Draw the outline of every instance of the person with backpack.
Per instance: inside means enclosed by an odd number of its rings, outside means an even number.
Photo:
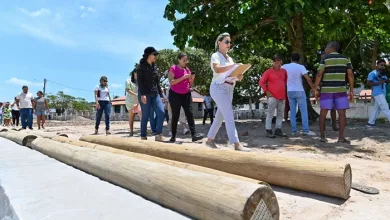
[[[100,79],[100,84],[95,87],[94,91],[97,111],[96,116],[95,130],[95,134],[98,134],[99,127],[103,113],[104,111],[105,119],[106,131],[106,135],[110,135],[111,134],[110,129],[110,120],[111,106],[111,102],[110,91],[108,85],[108,80],[106,76],[102,76]]]

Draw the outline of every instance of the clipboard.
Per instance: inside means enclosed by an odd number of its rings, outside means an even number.
[[[240,65],[233,71],[229,74],[229,77],[236,77],[240,75],[245,73],[251,66],[251,64],[244,64]]]

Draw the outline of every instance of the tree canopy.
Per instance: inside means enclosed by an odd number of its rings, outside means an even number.
[[[92,111],[92,109],[88,102],[83,98],[78,97],[74,97],[70,95],[65,94],[63,91],[60,91],[56,94],[49,94],[48,93],[47,98],[49,102],[49,107],[52,108],[56,109],[56,112],[61,112],[61,113],[66,110],[77,111]]]
[[[230,33],[233,42],[232,49],[232,57],[243,62],[250,62],[253,56],[269,58],[276,53],[283,54],[285,62],[289,62],[290,53],[296,52],[301,55],[301,60],[314,75],[316,71],[315,66],[319,61],[327,42],[335,40],[339,41],[346,55],[350,56],[354,69],[359,73],[356,80],[364,83],[368,73],[375,65],[375,61],[381,57],[387,57],[390,53],[390,13],[390,0],[369,0],[365,1],[357,0],[320,0],[316,1],[306,0],[269,0],[233,1],[211,0],[202,1],[198,0],[169,0],[165,10],[164,17],[173,23],[174,27],[171,33],[174,38],[174,43],[178,48],[191,47],[200,48],[210,53],[214,50],[215,41],[217,36],[224,32]],[[243,85],[237,84],[245,91],[251,91],[255,89],[246,84],[244,79]],[[240,97],[236,95],[235,99]]]

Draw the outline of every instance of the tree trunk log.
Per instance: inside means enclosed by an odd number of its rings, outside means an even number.
[[[67,137],[69,136],[63,133],[48,132],[40,131],[29,130],[26,130],[22,132],[26,132],[26,133],[35,135],[45,138],[49,138],[49,139],[53,138],[57,136]]]
[[[22,132],[8,131],[6,132],[0,132],[0,137],[2,137],[10,140],[23,146],[26,146],[35,139],[38,137],[35,135]]]
[[[219,150],[215,150],[204,148],[197,148],[178,146],[174,144],[127,139],[115,137],[97,136],[90,135],[81,137],[80,140],[89,142],[113,147],[134,152],[198,165],[234,174],[268,182],[268,183],[295,189],[336,197],[345,199],[349,198],[352,176],[351,168],[349,164],[343,164],[332,162],[320,162],[313,160],[280,156],[262,153],[254,153]]]
[[[303,13],[300,13],[293,17],[291,22],[287,22],[286,24],[289,42],[290,42],[293,54],[294,53],[298,53],[300,56],[300,63],[303,64],[305,59],[305,52],[304,54],[305,49],[304,44],[305,40],[304,38]],[[304,80],[303,78],[304,87],[306,92],[307,98],[308,117],[310,121],[317,121],[319,115],[314,109],[310,101],[310,88],[307,83],[305,78]],[[301,120],[300,113],[296,115]]]
[[[138,159],[87,148],[82,148],[44,138],[37,138],[30,144],[33,149],[67,164],[115,184],[123,187],[159,204],[197,219],[221,219],[234,220],[243,219],[247,220],[252,219],[279,219],[279,209],[276,197],[271,188],[266,186],[200,172],[191,171],[167,165]]]
[[[377,59],[378,61],[379,51],[379,40],[377,36],[373,41],[372,55],[371,60],[371,67],[372,69],[376,69],[377,64],[376,63]]]
[[[91,143],[72,139],[59,136],[57,136],[51,139],[63,143],[65,143],[81,147],[89,148],[99,150],[116,154],[123,155],[131,157],[148,161],[161,163],[184,169],[195,171],[227,177],[240,180],[254,183],[269,186],[269,184],[265,182],[249,178],[228,173],[217,170],[191,164],[161,158],[143,154],[135,153],[106,146]]]

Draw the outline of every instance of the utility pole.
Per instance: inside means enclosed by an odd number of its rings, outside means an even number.
[[[46,85],[47,81],[48,80],[44,79],[44,83],[43,92],[43,96],[45,96]]]

